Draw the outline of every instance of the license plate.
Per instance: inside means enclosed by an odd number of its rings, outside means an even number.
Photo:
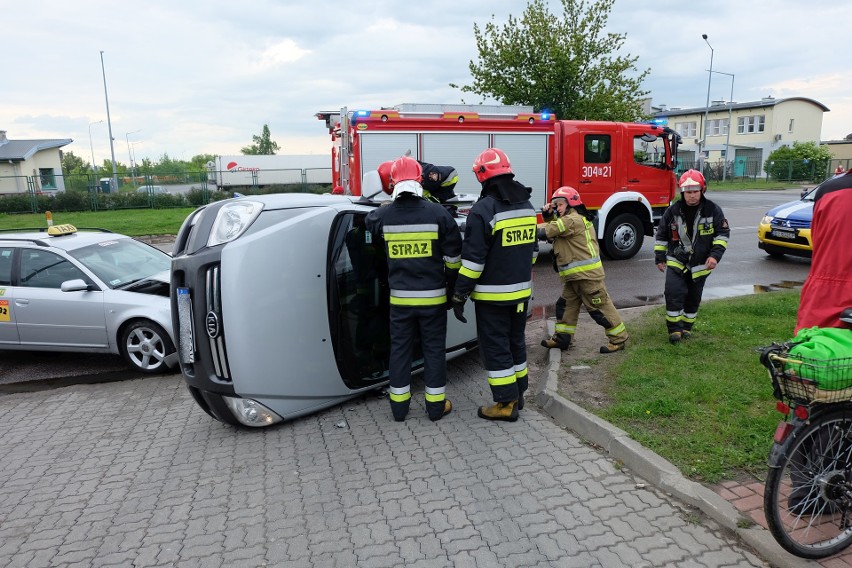
[[[772,236],[781,239],[794,240],[796,237],[796,233],[795,229],[780,229],[776,228],[772,230]]]
[[[195,351],[194,340],[194,336],[192,324],[192,311],[191,294],[189,289],[184,287],[177,288],[178,332],[179,355],[181,363],[194,363],[194,355]]]

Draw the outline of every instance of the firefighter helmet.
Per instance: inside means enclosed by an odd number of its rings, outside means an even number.
[[[569,186],[562,186],[553,192],[551,199],[558,198],[563,198],[567,200],[569,207],[574,207],[580,205],[584,205],[577,190]]]
[[[391,195],[393,187],[390,174],[393,163],[392,161],[387,161],[380,164],[377,168],[381,183],[382,189],[386,194]]]
[[[402,193],[406,192],[421,197],[423,192],[420,182],[422,178],[422,168],[417,160],[407,156],[402,156],[392,163],[390,171],[390,175],[393,186],[393,191],[392,195],[395,200]]]
[[[500,175],[513,173],[507,156],[502,150],[495,148],[489,148],[482,152],[475,160],[472,169],[476,176],[477,180],[481,183],[493,177]]]
[[[690,169],[683,173],[679,180],[678,184],[682,192],[688,190],[694,190],[697,185],[703,194],[706,189],[706,182],[704,176],[698,170]]]

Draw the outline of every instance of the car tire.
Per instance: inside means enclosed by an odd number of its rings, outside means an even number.
[[[149,320],[138,320],[128,325],[122,333],[119,348],[122,356],[134,369],[147,374],[161,373],[167,369],[166,357],[175,352],[175,348],[169,336],[161,326]]]
[[[644,240],[644,228],[641,220],[635,215],[631,213],[621,213],[607,223],[603,241],[604,253],[612,260],[623,260],[635,256],[641,248]]]

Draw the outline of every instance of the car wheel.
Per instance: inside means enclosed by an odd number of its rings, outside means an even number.
[[[605,255],[614,260],[623,260],[635,256],[641,248],[644,240],[644,229],[641,220],[635,215],[631,213],[622,213],[607,223],[603,242]]]
[[[136,369],[144,373],[158,373],[164,371],[167,367],[165,360],[167,356],[175,352],[171,339],[161,326],[151,321],[141,320],[128,325],[124,330],[121,336],[120,350],[122,355],[128,363]]]

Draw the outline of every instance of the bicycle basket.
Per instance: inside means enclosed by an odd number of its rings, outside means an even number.
[[[801,403],[834,403],[852,400],[852,357],[832,359],[817,359],[797,356],[786,353],[773,353],[768,356],[768,367],[774,383],[776,397]]]

